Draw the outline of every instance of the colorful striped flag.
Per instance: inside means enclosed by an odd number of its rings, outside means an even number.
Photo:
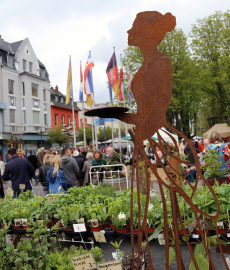
[[[79,95],[79,99],[82,104],[83,101],[83,76],[81,62],[80,64],[80,88]]]
[[[86,103],[88,106],[92,106],[93,105],[93,101],[92,98],[91,93],[94,93],[93,86],[92,78],[90,69],[95,66],[94,65],[94,64],[91,57],[91,54],[89,54],[85,67],[84,74],[84,91],[86,95]]]
[[[67,88],[66,99],[66,103],[67,105],[70,101],[70,96],[71,98],[73,94],[72,85],[72,77],[71,62],[71,57],[69,60],[69,68],[67,80]]]
[[[130,102],[132,103],[134,98],[133,94],[131,90],[131,77],[129,67],[129,63],[127,63],[127,68],[128,82],[128,93]]]
[[[120,101],[123,101],[124,99],[124,91],[123,76],[123,67],[121,67],[120,72],[120,77],[119,92],[119,97]]]
[[[108,79],[112,87],[116,97],[117,99],[119,95],[119,88],[118,75],[118,71],[116,57],[115,52],[114,52],[108,64],[106,71]]]

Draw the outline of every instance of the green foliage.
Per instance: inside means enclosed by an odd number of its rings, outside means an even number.
[[[103,141],[105,141],[104,130],[104,125],[103,127],[98,129],[98,140]],[[107,126],[106,129],[106,140],[112,139],[112,128],[109,126]],[[114,132],[114,137],[117,137],[118,135],[118,130],[117,128]]]
[[[220,159],[221,154],[216,153],[216,151],[214,150],[209,150],[209,152],[208,153],[204,155],[202,159],[205,160],[206,166],[205,164],[206,171],[206,175],[207,177],[211,177],[217,180],[220,178],[225,176],[228,175],[228,171],[225,169],[220,167],[223,165],[224,161],[218,161],[219,157]]]
[[[92,140],[92,128],[86,126],[85,129],[86,137],[86,141],[88,145],[89,145]],[[79,141],[84,141],[84,132],[83,128],[79,128],[78,131],[78,137]]]
[[[54,143],[58,143],[61,147],[64,143],[67,143],[67,136],[61,132],[62,128],[61,125],[58,124],[56,128],[57,129],[49,129],[48,133],[47,131],[48,138],[47,136],[47,141],[52,144]]]
[[[190,36],[191,42],[192,55],[197,67],[198,73],[198,78],[197,83],[200,89],[204,93],[203,105],[201,108],[202,112],[208,117],[212,116],[217,123],[228,122],[229,124],[230,100],[230,87],[229,89],[230,78],[229,74],[230,70],[229,48],[230,40],[230,26],[229,22],[230,18],[230,10],[223,13],[219,11],[214,14],[202,19],[197,20],[197,23],[193,25]]]
[[[171,247],[169,247],[169,264],[170,266],[173,262],[175,258],[175,249]]]

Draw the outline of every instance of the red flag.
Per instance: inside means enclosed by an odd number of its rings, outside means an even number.
[[[118,75],[118,71],[116,59],[115,52],[114,52],[108,64],[106,71],[108,79],[112,87],[116,97],[118,98],[119,94],[119,90]]]
[[[124,92],[123,77],[123,68],[121,68],[120,71],[120,78],[119,91],[119,95],[120,101],[123,101],[124,99]]]

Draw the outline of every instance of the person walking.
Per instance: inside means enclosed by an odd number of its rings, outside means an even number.
[[[71,152],[69,148],[67,147],[66,147],[62,149],[62,161],[61,165],[64,173],[67,185],[67,188],[70,188],[74,186],[77,186],[77,177],[79,172],[79,168],[76,162],[71,156]]]
[[[46,178],[49,191],[49,193],[56,194],[60,193],[61,192],[67,192],[67,186],[65,178],[65,176],[61,167],[62,160],[60,156],[58,155],[54,157],[54,164],[51,169],[47,172],[47,176]]]
[[[83,186],[84,178],[85,178],[85,174],[82,170],[84,165],[84,161],[85,162],[83,158],[79,156],[80,154],[78,150],[75,150],[73,153],[73,157],[77,163],[79,168],[79,172],[77,178],[77,186],[79,187]]]
[[[9,164],[8,162],[5,167],[5,171],[2,177],[4,181],[9,181],[9,179],[12,183],[12,188],[16,197],[20,194],[21,190],[20,189],[20,184],[24,184],[26,188],[22,191],[32,190],[32,186],[30,180],[34,175],[35,171],[33,167],[29,161],[25,158],[19,158],[17,154],[16,148],[9,148],[8,150],[8,154],[10,158]]]
[[[92,165],[92,161],[94,157],[92,152],[88,152],[90,153],[87,153],[86,158],[87,159],[84,163],[83,169],[82,170],[85,174],[83,186],[89,185],[90,180],[89,171]]]
[[[47,173],[53,166],[54,160],[52,155],[46,155],[46,156],[43,161],[44,165],[41,166],[39,170],[38,181],[40,181],[43,189],[43,195],[45,196],[50,193],[49,192],[48,186],[46,178],[47,177]]]
[[[103,159],[103,155],[100,149],[96,149],[98,150],[95,150],[94,155],[94,159],[92,161],[92,166],[100,166],[107,165],[107,162]],[[100,180],[98,181],[103,182],[103,174],[102,172],[104,171],[103,167],[96,167],[92,169],[94,173],[95,172],[99,171],[97,172],[99,172],[99,179],[96,180]],[[94,178],[96,176],[98,176],[98,174],[93,174]]]
[[[85,151],[85,147],[81,146],[80,149],[80,158],[81,156],[84,160],[85,162],[86,160],[87,151],[86,153]]]
[[[0,198],[4,198],[5,194],[4,196],[4,189],[3,185],[2,176],[4,173],[5,169],[5,165],[3,161],[2,162],[2,158],[1,157],[0,164]]]
[[[38,167],[38,160],[36,156],[36,155],[33,154],[33,150],[31,148],[29,151],[29,156],[27,158],[32,165],[34,167],[35,171],[36,172],[36,170]],[[35,179],[35,183],[36,185],[38,184],[38,180],[36,174],[36,173],[35,173],[33,177]]]
[[[38,168],[39,168],[43,165],[44,153],[44,149],[42,146],[42,148],[38,150],[37,158],[38,160]]]

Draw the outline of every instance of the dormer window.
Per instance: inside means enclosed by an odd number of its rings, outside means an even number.
[[[9,55],[8,56],[8,65],[11,66],[13,65],[13,56]]]
[[[59,96],[55,95],[55,101],[58,102],[58,97]]]
[[[44,77],[45,75],[45,71],[42,67],[41,69],[41,77]]]
[[[60,99],[61,104],[62,103],[64,103],[64,100],[62,96]]]

